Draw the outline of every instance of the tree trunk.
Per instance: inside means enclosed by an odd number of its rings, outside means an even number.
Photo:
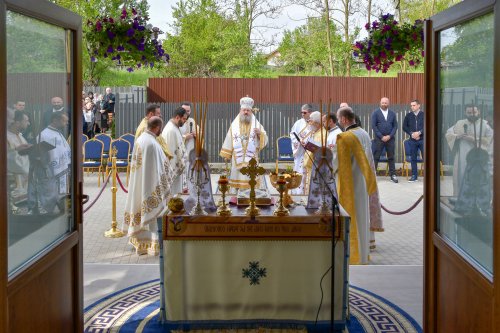
[[[367,15],[367,22],[370,27],[371,24],[371,18],[372,4],[372,0],[368,0]],[[368,76],[371,77],[371,71],[368,71]]]
[[[328,0],[325,0],[325,21],[326,31],[327,41],[328,57],[330,69],[330,76],[334,77],[334,71],[333,58],[331,42],[330,29],[329,5]]]
[[[344,33],[345,43],[349,43],[349,8],[350,0],[343,0],[344,6]],[[351,75],[351,51],[347,52],[345,56],[346,76],[350,77]]]

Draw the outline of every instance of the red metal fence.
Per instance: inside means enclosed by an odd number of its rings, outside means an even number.
[[[348,102],[354,104],[373,104],[378,105],[381,97],[389,97],[391,104],[408,104],[413,98],[424,100],[424,75],[419,73],[400,74],[396,77],[387,78],[375,77],[306,77],[295,76],[272,79],[224,78],[150,78],[148,82],[148,102],[167,102],[196,101],[207,100],[213,103],[231,103],[238,102],[240,98],[247,95],[251,97],[258,103],[317,103],[321,100],[327,102],[331,99],[332,103]]]

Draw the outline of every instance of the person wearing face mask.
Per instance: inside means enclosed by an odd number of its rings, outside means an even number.
[[[138,255],[146,254],[159,255],[159,238],[156,226],[156,218],[165,211],[168,198],[172,194],[171,187],[174,175],[170,162],[157,140],[161,133],[163,124],[162,119],[157,116],[148,117],[146,130],[136,139],[132,155],[129,188],[125,206],[124,220],[122,228],[129,238],[129,243],[133,245]]]
[[[476,106],[470,105],[466,105],[465,110],[465,119],[458,120],[457,123],[448,129],[445,135],[446,140],[454,158],[453,179],[453,195],[457,196],[462,185],[467,164],[466,159],[469,152],[474,148],[479,147],[489,152],[493,137],[493,130],[481,116],[481,112]]]

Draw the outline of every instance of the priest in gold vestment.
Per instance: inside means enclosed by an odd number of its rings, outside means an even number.
[[[371,153],[371,140],[367,132],[358,126],[355,121],[355,116],[350,106],[338,109],[337,116],[339,123],[346,131],[337,135],[337,141],[335,146],[337,159],[334,159],[333,168],[337,173],[337,183],[339,202],[349,215],[351,219],[350,226],[350,264],[368,264],[369,260],[370,244],[370,202],[369,197],[377,191],[376,177],[373,169],[367,156],[367,152]]]
[[[219,155],[227,160],[231,160],[231,170],[229,178],[229,184],[232,189],[246,189],[250,188],[249,182],[249,178],[240,172],[241,168],[247,166],[250,159],[254,158],[258,161],[258,157],[259,151],[263,149],[268,143],[268,138],[264,129],[253,113],[254,100],[249,97],[243,97],[240,101],[240,112],[231,125],[228,131]]]
[[[159,105],[155,104],[152,104],[147,107],[145,116],[137,128],[135,135],[136,141],[142,133],[147,130],[147,124],[149,119],[154,116],[161,118],[161,110]],[[168,146],[165,141],[161,135],[156,138],[157,142],[159,143],[166,156],[170,158],[173,157],[169,150]]]

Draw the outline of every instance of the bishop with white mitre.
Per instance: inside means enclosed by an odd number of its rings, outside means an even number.
[[[263,149],[268,143],[268,138],[264,129],[253,113],[252,110],[254,104],[254,100],[247,96],[240,99],[240,112],[231,125],[229,129],[219,155],[227,160],[231,160],[231,170],[229,178],[229,184],[232,189],[246,189],[250,188],[249,182],[250,178],[240,173],[241,168],[247,166],[249,161],[254,158],[258,161],[258,157],[259,151]]]

